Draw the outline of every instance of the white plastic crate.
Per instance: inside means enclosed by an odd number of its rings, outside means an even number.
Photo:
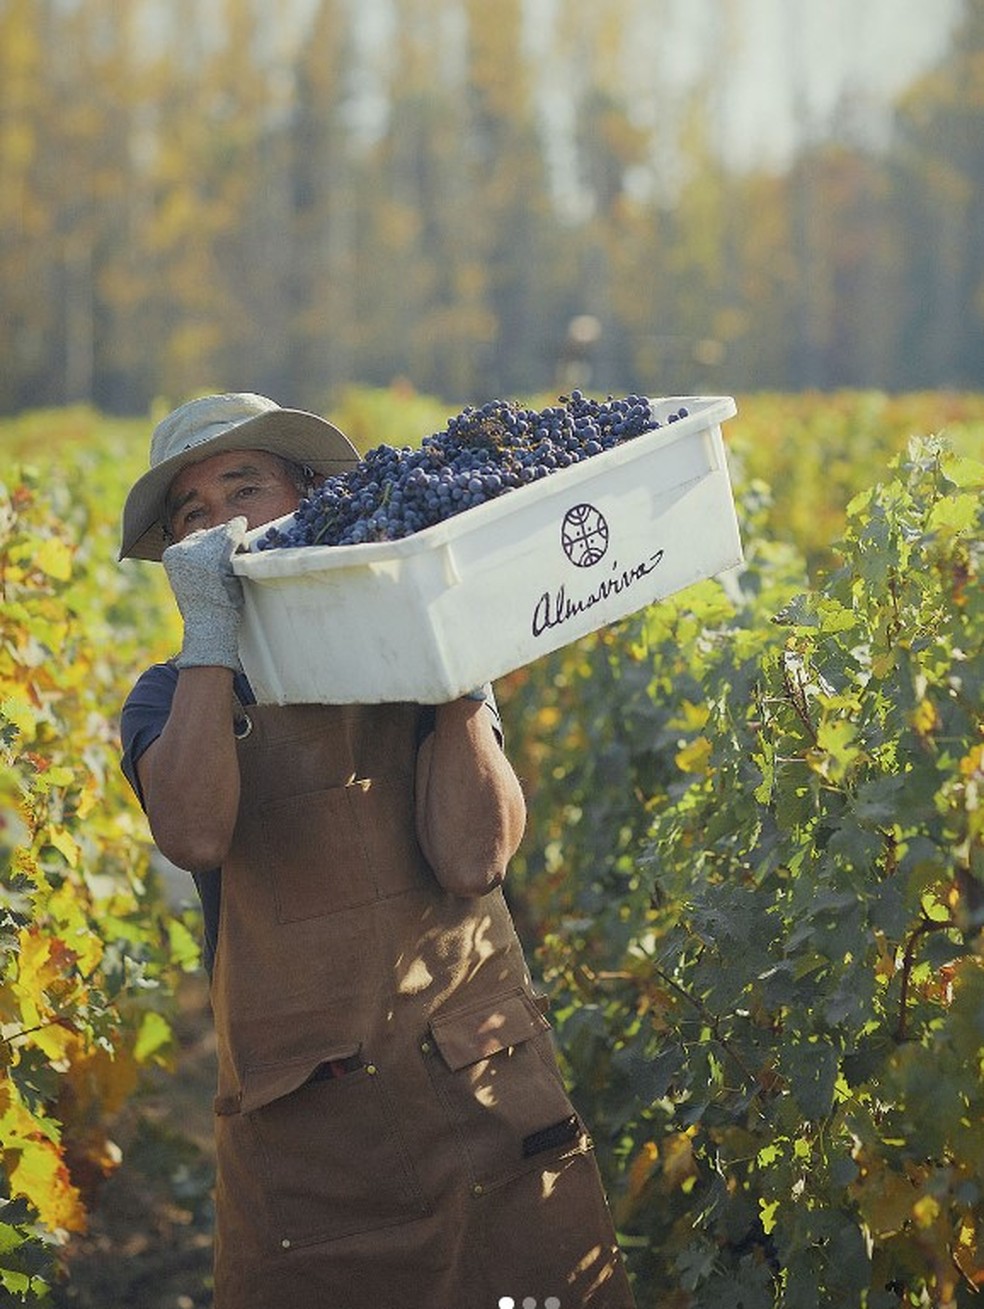
[[[685,405],[689,415],[401,540],[348,546],[315,546],[258,551],[234,557],[234,570],[244,581],[245,613],[240,645],[241,660],[259,703],[375,703],[387,701],[445,702],[690,585],[741,563],[742,555],[720,424],[737,412],[731,397],[675,397],[650,401],[659,422]]]

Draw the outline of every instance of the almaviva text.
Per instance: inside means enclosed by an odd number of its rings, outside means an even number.
[[[663,559],[665,551],[660,549],[647,558],[602,580],[593,591],[582,597],[575,598],[568,596],[566,585],[562,583],[554,593],[544,592],[534,607],[531,626],[533,636],[537,637],[549,629],[556,628],[614,595],[619,595],[652,573]]]

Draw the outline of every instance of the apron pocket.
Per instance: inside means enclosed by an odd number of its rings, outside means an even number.
[[[473,1189],[488,1190],[552,1160],[587,1148],[587,1139],[564,1088],[553,1053],[549,1024],[525,989],[520,988],[464,1009],[438,1015],[430,1024],[431,1041],[425,1042],[431,1081],[453,1125]]]
[[[397,1124],[389,1095],[376,1066],[340,1056],[248,1072],[244,1082],[244,1102],[256,1106],[262,1099],[264,1081],[276,1097],[244,1114],[257,1152],[259,1193],[266,1197],[275,1242],[283,1249],[318,1244],[411,1221],[429,1212]]]
[[[287,923],[323,917],[420,886],[425,866],[416,843],[411,786],[405,777],[384,777],[353,781],[346,785],[264,802],[262,808],[265,860],[273,885],[278,922]]]

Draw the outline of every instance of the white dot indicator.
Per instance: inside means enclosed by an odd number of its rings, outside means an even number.
[[[498,1309],[515,1309],[515,1302],[512,1297],[504,1296],[499,1299],[498,1304]]]

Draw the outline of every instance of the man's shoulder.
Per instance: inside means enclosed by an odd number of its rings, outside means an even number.
[[[120,731],[123,750],[121,764],[124,773],[142,804],[143,800],[136,764],[145,751],[159,736],[168,718],[177,682],[178,671],[173,664],[166,662],[150,666],[139,676],[123,706],[120,721]]]
[[[141,673],[126,699],[123,710],[125,715],[137,712],[169,712],[178,682],[179,671],[172,659],[149,666]],[[253,693],[243,673],[238,673],[235,680],[236,694],[242,704],[256,703]]]
[[[177,683],[178,671],[171,660],[151,665],[142,672],[128,695],[124,708],[153,703],[162,703],[169,704]]]

